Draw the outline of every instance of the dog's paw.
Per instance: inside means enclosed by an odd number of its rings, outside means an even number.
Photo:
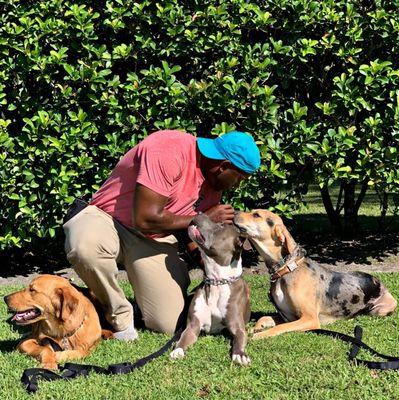
[[[250,335],[251,334],[254,334],[263,330],[276,326],[276,322],[272,317],[268,316],[264,316],[258,320],[254,327],[249,330]]]
[[[41,363],[41,368],[47,369],[55,371],[58,370],[58,366],[57,363],[53,362],[49,362],[47,363]]]
[[[173,359],[180,359],[184,357],[185,355],[185,353],[183,349],[181,348],[176,348],[170,353],[170,357]]]
[[[104,340],[113,339],[114,337],[114,332],[110,330],[104,329],[102,329],[101,334],[101,338]]]
[[[254,333],[252,337],[251,336],[251,340],[258,340],[263,339],[268,335],[264,332],[268,332],[266,331],[262,331]]]
[[[264,331],[264,329],[262,328],[253,327],[248,330],[248,334],[253,338],[254,334],[255,336],[256,334]]]
[[[244,353],[239,353],[241,354],[233,354],[232,357],[232,361],[236,364],[246,366],[250,364],[251,362],[250,358]]]

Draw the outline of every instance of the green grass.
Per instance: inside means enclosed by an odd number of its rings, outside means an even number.
[[[247,350],[253,362],[250,367],[241,367],[231,364],[229,357],[230,341],[222,336],[201,336],[196,344],[189,350],[185,359],[173,361],[166,354],[131,374],[118,376],[107,376],[92,374],[87,378],[78,378],[69,382],[41,382],[37,395],[28,395],[21,386],[19,379],[24,369],[38,365],[36,361],[13,350],[19,335],[6,321],[7,313],[5,303],[0,303],[0,398],[9,400],[26,399],[119,399],[181,399],[198,398],[221,399],[360,399],[369,398],[378,399],[399,399],[399,372],[377,372],[349,364],[347,360],[348,345],[338,340],[309,333],[293,333],[257,342],[249,342]],[[124,361],[133,361],[156,350],[168,340],[167,335],[141,330],[139,340],[130,344],[111,340],[102,342],[84,362],[103,366]],[[343,321],[330,325],[330,329],[352,334],[355,324],[361,324],[365,330],[364,341],[382,353],[399,355],[398,345],[399,339],[398,319],[396,314],[385,318],[360,317],[355,320]],[[275,311],[267,299],[268,278],[264,276],[246,277],[251,287],[252,311]],[[394,295],[399,298],[399,274],[379,274]],[[1,297],[19,288],[4,285],[0,290]],[[130,297],[131,293],[129,285],[123,281],[123,286]],[[360,357],[371,359],[371,355],[361,352]]]

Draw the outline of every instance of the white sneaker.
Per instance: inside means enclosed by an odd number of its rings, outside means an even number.
[[[124,330],[120,331],[114,333],[113,337],[118,340],[127,341],[133,341],[138,338],[138,334],[134,326],[134,322],[132,321],[130,325]]]

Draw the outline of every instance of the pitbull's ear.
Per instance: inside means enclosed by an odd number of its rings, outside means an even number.
[[[252,250],[252,247],[248,239],[244,237],[240,237],[240,235],[237,239],[237,242],[240,247],[245,250]]]
[[[250,241],[247,239],[245,239],[243,243],[243,249],[247,251],[252,250],[252,247]]]
[[[296,243],[290,234],[285,226],[280,224],[277,224],[274,229],[274,232],[277,238],[284,246],[287,250],[290,255],[294,250],[296,246]]]

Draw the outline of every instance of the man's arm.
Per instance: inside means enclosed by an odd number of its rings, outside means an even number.
[[[137,183],[134,198],[133,217],[132,219],[134,227],[143,233],[168,233],[187,228],[189,224],[196,214],[185,216],[179,216],[164,209],[169,198],[159,194],[143,185]],[[217,205],[204,212],[215,222],[232,223],[234,216],[234,209],[229,205]]]
[[[178,216],[164,209],[167,203],[168,197],[161,195],[141,184],[137,184],[135,189],[133,213],[133,226],[140,231],[144,233],[167,233],[182,229],[187,228],[191,220],[194,218],[195,214],[187,216]]]

